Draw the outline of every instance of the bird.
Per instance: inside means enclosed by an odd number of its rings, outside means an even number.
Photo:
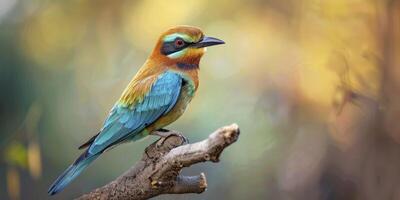
[[[125,142],[136,141],[150,135],[165,136],[161,130],[165,131],[164,127],[177,120],[185,111],[188,105],[194,96],[199,86],[199,67],[200,61],[205,52],[207,47],[216,45],[225,44],[225,42],[217,38],[205,36],[200,28],[184,25],[180,25],[168,29],[160,36],[155,46],[147,59],[127,86],[120,97],[110,111],[99,132],[78,148],[86,150],[59,176],[49,188],[48,193],[52,195],[59,193],[86,168],[105,151]]]

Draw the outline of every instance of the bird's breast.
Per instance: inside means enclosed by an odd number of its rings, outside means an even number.
[[[196,91],[196,89],[194,83],[190,81],[184,79],[183,83],[182,84],[182,88],[178,100],[173,108],[166,114],[160,118],[153,124],[147,128],[148,133],[161,128],[162,128],[177,120],[185,111],[188,105],[194,96]]]

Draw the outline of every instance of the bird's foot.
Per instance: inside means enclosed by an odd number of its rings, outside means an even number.
[[[159,136],[163,138],[163,141],[165,141],[168,137],[175,136],[181,138],[182,138],[183,142],[183,144],[185,144],[189,143],[189,140],[183,135],[182,134],[175,131],[171,131],[167,129],[161,128],[162,129],[157,129],[159,130],[153,132],[152,134],[155,135]],[[159,145],[163,145],[163,142],[162,143]]]
[[[159,129],[150,133],[150,135],[156,135],[161,137],[151,145],[145,149],[145,153],[148,158],[156,160],[162,155],[179,146],[188,143],[188,139],[186,137],[179,133],[175,131],[171,131],[166,129]]]

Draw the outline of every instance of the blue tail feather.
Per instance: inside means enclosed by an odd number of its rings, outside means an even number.
[[[71,165],[59,176],[51,186],[48,191],[49,194],[52,195],[56,194],[62,190],[75,178],[85,169],[86,169],[89,164],[97,158],[100,154],[92,155],[91,155],[86,151]]]

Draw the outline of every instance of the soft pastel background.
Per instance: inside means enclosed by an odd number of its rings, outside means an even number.
[[[185,174],[206,173],[209,188],[202,194],[160,196],[155,199],[247,199],[354,200],[378,200],[400,199],[400,0],[228,0],[215,1],[161,0],[146,1],[118,0],[77,0],[61,1],[39,0],[0,0],[0,199],[71,199],[112,180],[133,165],[141,156],[144,148],[157,138],[152,137],[136,143],[125,144],[106,153],[65,190],[54,198],[47,196],[47,187],[81,152],[76,148],[99,129],[110,108],[151,51],[159,34],[172,25],[186,24],[201,27],[206,34],[226,40],[226,45],[209,48],[201,63],[201,82],[198,94],[184,116],[168,128],[183,131],[192,142],[201,140],[218,127],[235,122],[240,125],[242,132],[239,141],[224,151],[219,164],[205,163],[186,169]]]

